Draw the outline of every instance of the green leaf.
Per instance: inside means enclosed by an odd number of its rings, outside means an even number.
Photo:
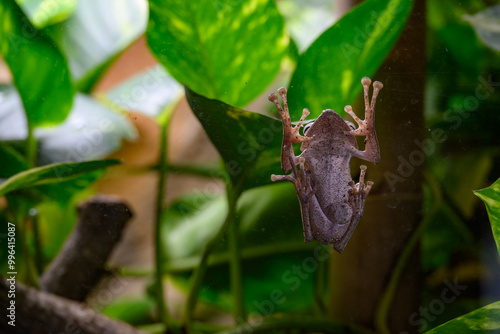
[[[1,160],[0,169],[0,179],[9,177],[13,175],[22,171],[30,168],[30,164],[26,161],[22,155],[11,147],[5,144],[0,142],[0,162]]]
[[[352,103],[362,89],[360,81],[362,77],[373,75],[389,52],[396,41],[403,28],[412,6],[412,0],[367,0],[344,16],[318,38],[301,56],[296,69],[292,77],[288,92],[290,111],[293,120],[298,119],[303,108],[309,108],[312,117],[317,117],[325,109],[333,109],[342,115],[344,106]]]
[[[227,213],[227,202],[224,196],[220,195],[216,196],[209,196],[201,194],[192,194],[184,196],[173,203],[163,213],[162,220],[164,225],[162,239],[164,242],[165,258],[172,260],[189,258],[188,257],[201,254],[208,241],[213,238],[222,225]]]
[[[283,28],[283,20],[272,0],[252,0],[227,2],[208,0],[191,1],[175,0],[150,0],[150,16],[147,34],[149,45],[155,55],[177,81],[208,97],[222,100],[236,106],[242,106],[250,102],[269,85],[279,70],[282,58],[287,54],[289,39]]]
[[[35,186],[29,189],[34,189],[48,198],[53,201],[57,201],[60,205],[65,206],[69,205],[70,201],[81,192],[85,189],[89,188],[92,184],[101,178],[106,173],[105,169],[100,169],[91,171],[62,181]]]
[[[21,96],[30,128],[45,125],[56,124],[64,120],[68,114],[72,105],[74,92],[66,60],[50,38],[46,36],[44,32],[36,29],[31,24],[14,0],[0,1],[0,52],[10,69],[15,84]]]
[[[78,0],[63,0],[65,1],[57,0],[17,0],[17,2],[26,13],[33,25],[39,29],[43,28],[46,26],[60,22],[68,18],[74,11],[77,5]]]
[[[113,319],[121,320],[134,326],[151,323],[154,321],[153,316],[155,308],[155,301],[149,298],[126,298],[122,297],[112,302],[101,309],[101,313]]]
[[[236,108],[218,100],[208,99],[192,91],[186,87],[186,97],[194,113],[201,123],[209,137],[223,158],[228,173],[234,184],[238,184],[242,190],[271,183],[270,174],[282,174],[280,163],[281,155],[282,125],[281,121],[270,117]]]
[[[145,30],[147,22],[147,2],[134,0],[111,1],[89,0],[79,1],[73,16],[64,22],[49,27],[48,32],[67,57],[73,79],[77,81],[82,80],[78,85],[83,91],[88,91],[95,83],[103,72],[105,65],[109,65],[110,60],[140,36]]]
[[[60,182],[68,180],[94,171],[118,164],[120,162],[116,160],[102,160],[100,161],[90,161],[75,163],[63,163],[53,164],[41,167],[33,168],[29,170],[16,174],[0,184],[0,197],[10,192],[21,189],[42,185]]]
[[[479,197],[484,203],[486,207],[492,229],[493,235],[500,255],[500,179],[499,179],[489,187],[479,190],[474,191],[475,195]]]
[[[429,334],[444,334],[467,333],[498,333],[500,330],[500,301],[493,303],[456,318],[431,330],[426,332]]]

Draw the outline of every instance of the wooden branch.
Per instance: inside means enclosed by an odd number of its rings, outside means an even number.
[[[4,313],[2,316],[4,320],[0,322],[0,333],[19,334],[73,333],[84,334],[136,334],[145,333],[134,328],[129,325],[106,317],[93,309],[76,302],[65,299],[46,292],[41,292],[17,282],[16,281],[15,298],[11,299],[7,296],[10,289],[10,282],[4,277],[0,277],[0,307]],[[7,322],[13,319],[5,316],[12,312],[7,309],[13,300],[15,301],[15,326],[9,325]]]
[[[41,290],[53,293],[60,296],[77,301],[84,301],[91,290],[105,273],[104,265],[115,246],[119,241],[126,223],[132,215],[127,205],[114,197],[106,196],[97,196],[79,206],[78,210],[79,218],[75,228],[66,241],[58,255],[50,264],[40,279]]]
[[[382,159],[377,166],[370,165],[368,171],[369,179],[375,183],[365,204],[364,214],[342,256],[333,253],[330,269],[330,314],[333,318],[343,320],[370,328],[375,328],[375,319],[380,301],[395,266],[407,244],[411,234],[415,231],[422,218],[422,187],[424,162],[408,163],[410,170],[401,161],[413,161],[415,153],[422,157],[424,153],[415,143],[424,141],[424,102],[426,63],[426,0],[414,1],[412,11],[405,27],[395,46],[373,79],[384,83],[384,88],[377,99],[376,116],[376,127]],[[418,246],[409,259],[395,292],[395,297],[391,304],[389,316],[384,319],[391,333],[417,332],[418,326],[414,325],[412,314],[419,311],[421,275],[419,251]],[[398,175],[402,181],[391,185],[391,181],[387,175]],[[363,102],[360,98],[358,110],[362,110]],[[367,27],[366,22],[362,22],[361,28]],[[360,165],[355,161],[354,166]]]

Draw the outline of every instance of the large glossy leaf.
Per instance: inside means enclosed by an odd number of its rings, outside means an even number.
[[[237,108],[220,101],[206,98],[186,88],[186,97],[194,113],[200,121],[211,141],[215,146],[224,160],[228,173],[235,184],[241,185],[242,190],[271,183],[270,174],[282,174],[280,166],[282,133],[282,124],[279,120]]]
[[[272,292],[277,289],[283,292],[283,303],[273,306],[273,312],[310,309],[313,299],[313,288],[315,272],[309,265],[314,262],[316,243],[304,244],[302,230],[300,210],[293,186],[287,183],[257,188],[243,193],[237,204],[237,214],[239,227],[245,297],[246,308],[251,312],[262,312],[261,308],[270,307],[263,301],[269,299]],[[188,271],[198,264],[202,249],[218,230],[223,222],[227,209],[223,196],[209,198],[198,195],[183,197],[167,209],[164,216],[165,232],[163,239],[168,260],[167,265],[174,272],[173,277],[182,287],[188,287],[187,280],[189,275],[177,273],[179,271]],[[229,289],[229,276],[228,263],[230,255],[227,250],[227,239],[222,239],[209,261],[209,266],[200,298],[204,301],[226,309],[231,309],[231,293]],[[306,277],[298,278],[292,268],[308,265]]]
[[[31,24],[14,0],[0,1],[0,53],[8,65],[13,76],[13,80],[20,94],[27,115],[28,125],[32,128],[43,125],[57,124],[65,119],[72,105],[74,92],[66,60],[59,50],[45,33],[36,29]]]
[[[115,165],[119,163],[117,160],[102,160],[100,161],[90,161],[75,163],[65,163],[53,164],[41,167],[33,168],[23,172],[14,175],[0,184],[0,196],[16,190],[66,181],[107,167]]]
[[[248,0],[227,2],[207,0],[190,1],[176,0],[151,0],[149,25],[147,31],[148,43],[153,52],[175,79],[203,95],[221,100],[237,106],[244,106],[264,90],[278,72],[282,58],[286,56],[289,40],[283,29],[283,21],[272,0]]]
[[[73,16],[65,21],[50,27],[48,32],[67,56],[73,78],[77,81],[89,76],[88,80],[84,80],[82,89],[86,91],[91,88],[100,75],[91,72],[97,70],[102,73],[101,65],[106,64],[114,56],[121,51],[142,34],[145,30],[147,22],[147,2],[142,0],[102,1],[96,0],[79,1]]]
[[[484,203],[486,207],[492,229],[493,235],[500,255],[500,179],[499,179],[489,187],[474,192]]]
[[[303,108],[308,108],[313,116],[317,116],[325,109],[333,109],[342,115],[345,104],[351,104],[362,89],[360,81],[363,76],[372,76],[390,51],[401,31],[410,12],[412,4],[412,0],[367,0],[344,16],[318,38],[300,57],[289,87],[289,103],[293,121],[298,119]]]
[[[102,158],[118,149],[121,145],[122,139],[132,140],[136,134],[135,129],[126,116],[115,111],[100,103],[87,95],[77,94],[72,110],[66,120],[58,126],[35,129],[35,136],[39,143],[38,162],[43,165],[56,162],[83,161]],[[23,113],[21,101],[17,92],[13,86],[0,86],[0,140],[6,141],[21,140],[27,137],[26,118]]]
[[[468,333],[479,333],[483,334],[491,333],[491,334],[500,332],[500,301],[488,305],[469,313],[454,319],[427,332],[429,334],[445,334]]]
[[[183,94],[183,87],[175,81],[161,65],[157,65],[148,69],[118,85],[106,95],[111,101],[125,110],[141,112],[153,118],[158,118],[162,112],[166,109],[172,108]]]
[[[17,0],[18,3],[27,15],[32,24],[39,29],[44,27],[67,19],[74,11],[78,1],[76,0],[63,0],[65,1],[57,0]]]

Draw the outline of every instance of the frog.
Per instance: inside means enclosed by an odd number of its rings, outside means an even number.
[[[380,159],[380,150],[375,129],[375,106],[378,95],[384,84],[378,81],[373,82],[373,93],[370,101],[369,92],[372,82],[370,78],[365,77],[360,80],[363,87],[365,113],[365,120],[358,118],[351,105],[345,106],[344,111],[353,118],[357,125],[345,120],[332,109],[323,110],[319,117],[313,122],[306,123],[306,118],[310,113],[308,109],[304,108],[300,119],[296,125],[292,126],[287,99],[287,88],[280,88],[277,93],[271,93],[268,98],[278,109],[283,125],[283,139],[281,149],[281,169],[285,173],[291,170],[291,174],[281,175],[271,175],[271,181],[288,181],[293,183],[300,203],[304,240],[305,244],[314,240],[325,245],[331,244],[337,252],[342,253],[362,216],[366,199],[374,183],[370,181],[365,182],[366,166],[361,164],[358,184],[353,181],[350,171],[350,161],[353,156],[378,165]],[[363,152],[358,148],[356,136],[365,136]],[[296,157],[292,146],[297,143],[301,143],[301,154]],[[283,108],[279,102],[278,93],[283,102]],[[303,127],[303,135],[298,131]]]

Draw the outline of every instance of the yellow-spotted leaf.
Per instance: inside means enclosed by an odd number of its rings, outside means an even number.
[[[205,96],[223,101],[235,106],[242,107],[252,100],[267,87],[278,72],[282,59],[288,53],[289,37],[285,32],[283,20],[272,0],[215,1],[209,0],[185,1],[181,0],[149,0],[150,14],[147,35],[149,46],[160,62],[176,80],[188,86],[193,90]]]
[[[479,190],[474,192],[484,203],[486,207],[491,225],[494,238],[500,255],[500,179],[499,179],[489,187]]]

